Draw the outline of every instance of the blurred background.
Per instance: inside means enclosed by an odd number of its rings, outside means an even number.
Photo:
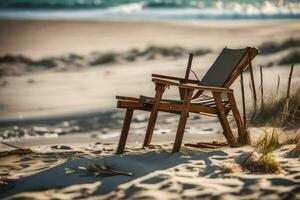
[[[119,135],[119,129],[122,124],[123,112],[116,110],[115,95],[137,96],[142,94],[154,96],[154,86],[150,79],[152,73],[180,76],[184,76],[188,55],[192,51],[195,55],[192,68],[200,79],[202,77],[224,47],[235,48],[243,48],[247,46],[253,46],[260,49],[260,54],[254,61],[254,69],[257,85],[259,85],[259,66],[263,67],[265,79],[264,84],[266,94],[276,94],[285,91],[290,65],[295,64],[292,84],[298,84],[299,79],[300,41],[299,34],[300,2],[296,0],[223,0],[214,1],[208,0],[12,0],[8,1],[0,0],[0,125],[2,138],[28,135],[61,134],[73,132],[96,131],[100,134],[111,133],[108,129],[116,129],[115,135]],[[143,122],[135,126],[136,132],[143,132],[149,113],[140,113],[133,118],[137,122]],[[172,98],[178,98],[177,90],[170,89],[165,95]],[[220,129],[214,120],[208,123],[209,130]],[[169,118],[167,122],[163,119],[158,123],[163,124],[171,123],[173,118]],[[252,97],[247,83],[247,96]],[[239,89],[238,81],[233,87]],[[190,129],[198,125],[198,120]],[[247,105],[251,108],[251,100]],[[175,126],[170,131],[176,130]]]

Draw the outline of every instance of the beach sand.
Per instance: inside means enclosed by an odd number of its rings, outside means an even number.
[[[0,143],[0,152],[9,151],[0,155],[0,198],[14,199],[26,197],[36,199],[69,199],[73,198],[108,199],[190,199],[198,198],[209,199],[295,199],[300,198],[299,178],[300,174],[299,158],[287,158],[286,154],[296,145],[286,145],[275,151],[274,156],[284,170],[277,174],[253,174],[243,170],[238,170],[231,173],[224,172],[224,165],[236,166],[235,158],[244,152],[254,151],[254,147],[205,149],[183,146],[181,153],[170,154],[177,127],[178,116],[169,114],[159,115],[153,139],[153,145],[148,148],[141,148],[149,114],[144,112],[137,112],[134,116],[128,140],[128,147],[124,156],[114,155],[125,111],[116,110],[116,95],[136,96],[141,95],[154,96],[154,85],[151,81],[151,74],[155,73],[178,76],[184,76],[187,57],[177,59],[161,58],[123,63],[117,63],[66,71],[46,70],[21,74],[17,76],[4,76],[0,78],[0,129],[21,132],[26,129],[25,137],[18,138],[10,137],[4,141],[17,146],[31,149],[38,153],[21,155],[12,152],[12,148]],[[73,53],[85,55],[95,51],[105,52],[112,51],[122,52],[135,48],[142,49],[150,45],[167,46],[179,46],[187,48],[208,48],[213,52],[194,58],[193,69],[201,78],[224,46],[235,48],[249,46],[257,46],[266,41],[281,41],[298,36],[300,25],[298,21],[269,21],[235,22],[229,21],[209,22],[205,21],[184,23],[167,22],[77,21],[27,21],[1,20],[0,25],[0,55],[13,54],[21,54],[35,59],[51,56],[57,56]],[[221,126],[216,118],[191,116],[188,121],[184,143],[225,141],[221,133]],[[281,76],[280,92],[286,92],[289,70],[289,66],[275,66],[264,69],[264,80],[265,96],[276,92],[277,76]],[[93,163],[106,164],[117,170],[133,172],[133,176],[97,177],[85,174],[84,168]],[[289,51],[284,51],[265,56],[258,56],[253,63],[257,89],[259,84],[259,66],[277,60]],[[254,141],[266,132],[272,132],[272,128],[251,127],[250,131]],[[300,80],[299,63],[294,69],[292,84],[297,85]],[[241,99],[239,80],[233,86],[239,107]],[[166,91],[166,97],[176,97],[178,91],[172,88]],[[281,134],[283,138],[297,134],[297,129]],[[246,83],[246,98],[251,99],[251,93]],[[247,110],[251,110],[252,100],[247,102]],[[31,135],[31,130],[40,133]],[[248,73],[244,79],[249,82]]]

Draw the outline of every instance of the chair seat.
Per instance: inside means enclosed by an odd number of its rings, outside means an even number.
[[[197,105],[205,107],[216,107],[215,103],[214,98],[208,95],[204,94],[202,94],[196,99],[194,99],[190,102],[194,105]],[[177,104],[182,104],[183,100],[164,99],[161,99],[161,102]],[[153,103],[154,98],[152,97],[144,96],[140,96],[140,100],[145,101],[145,103]],[[228,100],[222,100],[222,102],[224,106],[228,106],[229,102]]]

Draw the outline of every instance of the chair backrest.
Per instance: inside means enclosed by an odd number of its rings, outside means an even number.
[[[255,48],[248,47],[241,49],[234,49],[224,48],[213,64],[198,85],[206,86],[217,87],[230,87],[230,86],[238,76],[248,65],[254,57],[258,54],[258,50]]]

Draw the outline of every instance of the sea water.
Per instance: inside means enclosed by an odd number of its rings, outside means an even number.
[[[193,20],[202,19],[300,19],[300,0],[0,0],[0,18],[14,18],[37,19],[106,19],[157,20],[180,20],[189,19]]]

